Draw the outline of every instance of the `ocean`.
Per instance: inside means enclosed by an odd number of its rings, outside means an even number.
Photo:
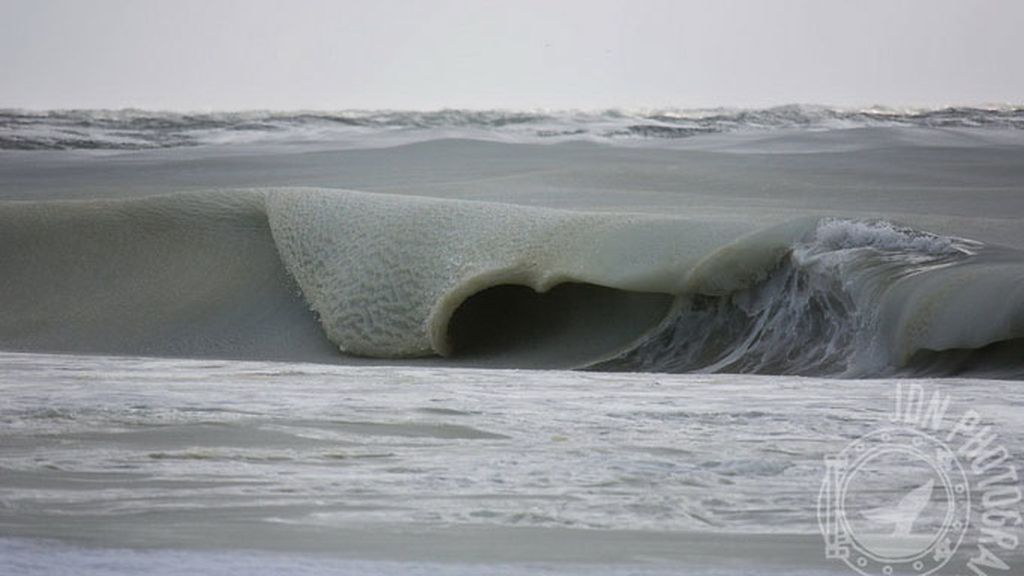
[[[1012,573],[1024,569],[1018,466],[1024,431],[1024,109],[1010,106],[915,109],[788,106],[761,110],[396,111],[171,113],[139,111],[0,111],[0,574],[905,574]]]

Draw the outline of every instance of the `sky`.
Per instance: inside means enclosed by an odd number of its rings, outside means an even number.
[[[129,107],[164,110],[530,108],[556,109],[754,107],[788,104],[927,106],[1024,102],[1024,0],[178,0],[0,0],[0,106],[36,109]]]

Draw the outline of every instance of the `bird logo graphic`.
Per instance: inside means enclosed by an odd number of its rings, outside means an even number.
[[[839,452],[825,457],[825,473],[819,494],[818,509],[819,526],[824,537],[826,557],[840,560],[862,576],[891,576],[898,573],[931,575],[948,562],[962,542],[970,522],[970,498],[969,483],[965,469],[949,446],[935,437],[913,427],[892,427],[879,429],[854,439]]]
[[[901,498],[895,506],[870,509],[861,512],[862,516],[873,523],[881,525],[892,525],[893,529],[891,533],[892,537],[905,537],[912,534],[914,524],[930,502],[935,483],[934,479],[929,479],[927,482],[915,488]]]

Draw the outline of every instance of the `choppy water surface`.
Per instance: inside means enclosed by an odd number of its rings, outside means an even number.
[[[0,355],[0,444],[0,536],[41,536],[97,545],[190,550],[256,548],[292,553],[329,553],[351,558],[475,559],[494,565],[497,560],[550,559],[583,563],[604,547],[614,565],[646,554],[688,557],[704,546],[692,535],[751,538],[740,555],[754,560],[756,550],[772,550],[770,557],[818,559],[817,496],[823,478],[825,457],[888,421],[892,382],[727,375],[604,374],[571,372],[328,366],[323,365],[8,354]],[[984,414],[1006,446],[1022,446],[1024,435],[1018,416],[1024,396],[1014,382],[945,379],[913,382],[952,396],[954,413],[970,408]],[[3,543],[11,558],[39,563],[39,544]],[[191,551],[189,559],[209,568],[227,559]],[[772,537],[798,536],[800,544],[757,545],[757,541]],[[110,555],[122,569],[145,552]],[[86,552],[64,550],[56,558],[71,559]],[[174,567],[174,561],[158,554],[150,561]],[[875,495],[880,505],[895,497],[892,492]],[[300,564],[276,557],[267,566]],[[408,541],[434,542],[418,552]],[[602,544],[600,535],[622,535]],[[579,537],[586,545],[565,547]]]
[[[137,110],[58,110],[52,111],[0,110],[0,149],[25,150],[85,149],[90,150],[124,150],[266,142],[303,142],[366,143],[370,137],[386,136],[390,142],[449,137],[471,137],[520,142],[583,140],[602,142],[660,141],[712,134],[785,129],[822,130],[868,127],[995,128],[1024,129],[1024,107],[1010,105],[978,107],[912,108],[834,108],[822,106],[789,105],[763,109],[660,109],[585,111],[517,110],[362,111],[358,110],[289,112],[269,111],[180,113]]]

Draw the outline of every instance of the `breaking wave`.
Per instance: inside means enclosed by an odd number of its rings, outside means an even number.
[[[448,137],[482,138],[519,142],[540,142],[582,140],[606,142],[631,142],[685,138],[716,133],[786,129],[829,130],[869,127],[984,128],[1024,129],[1024,107],[1015,106],[902,109],[880,107],[861,109],[798,105],[791,105],[762,109],[682,109],[581,111],[445,110],[426,112],[400,111],[275,112],[267,111],[198,113],[159,112],[136,110],[60,110],[50,111],[0,110],[0,149],[25,150],[81,149],[88,150],[128,150],[239,143],[365,143],[369,137],[380,137],[402,142]]]
[[[240,191],[189,193],[130,200],[0,204],[0,346],[6,349],[335,361],[355,356],[402,360],[443,356],[435,362],[521,367],[586,367],[603,370],[738,372],[849,376],[972,372],[1016,378],[1024,374],[1024,255],[1012,249],[916,230],[881,220],[803,218],[761,230],[754,224],[637,214],[575,212],[499,204],[318,189],[264,189]]]
[[[1010,341],[1019,336],[1021,294],[1018,287],[1020,267],[1006,276],[1001,263],[1018,261],[1020,254],[966,239],[940,236],[878,220],[825,219],[818,220],[814,231],[791,246],[786,256],[760,280],[748,287],[725,293],[698,292],[681,297],[665,323],[639,346],[600,366],[606,369],[676,372],[731,372],[852,376],[877,376],[910,368],[925,373],[936,363],[919,361],[927,352],[982,348],[995,341]],[[995,305],[991,298],[999,293],[1010,300]]]

